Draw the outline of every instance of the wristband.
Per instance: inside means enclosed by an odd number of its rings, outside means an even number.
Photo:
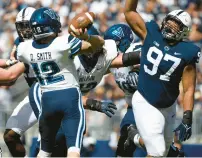
[[[188,110],[184,112],[183,117],[183,121],[181,121],[185,124],[187,124],[191,125],[192,123],[192,111],[190,110]]]
[[[87,99],[86,104],[87,108],[91,109],[89,110],[99,111],[102,109],[100,108],[101,106],[100,107],[101,103],[102,102],[92,99]]]
[[[134,52],[124,53],[122,59],[123,65],[127,67],[128,66],[137,65],[135,64],[140,64],[140,51],[138,52]]]

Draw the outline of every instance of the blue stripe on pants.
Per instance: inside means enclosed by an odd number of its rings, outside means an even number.
[[[30,104],[32,108],[37,119],[38,119],[41,111],[40,98],[40,94],[38,93],[42,93],[40,91],[40,87],[38,83],[34,83],[31,87],[29,91],[29,96]]]
[[[80,119],[79,126],[77,134],[76,144],[75,146],[79,148],[81,148],[83,138],[83,134],[85,129],[85,114],[82,102],[81,94],[78,90],[79,96],[79,104],[78,102],[79,106],[79,109],[81,117]]]

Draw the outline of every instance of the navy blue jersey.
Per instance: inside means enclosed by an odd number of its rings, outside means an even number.
[[[182,41],[175,45],[169,46],[163,37],[160,30],[158,25],[153,21],[146,23],[147,33],[146,38],[142,47],[141,60],[140,74],[139,75],[138,90],[150,104],[156,107],[161,108],[169,107],[174,103],[177,98],[179,94],[179,84],[181,80],[182,74],[185,67],[190,64],[195,64],[198,60],[200,56],[200,49],[191,42],[186,42]]]
[[[30,69],[29,65],[24,63],[24,64],[26,68],[24,73],[24,77],[29,87],[31,87],[34,82],[37,81],[36,78],[35,78],[31,68]],[[15,46],[16,44],[16,47],[22,42],[24,41],[22,40],[18,37],[17,37],[14,43]],[[15,53],[15,57],[17,60],[17,50]]]

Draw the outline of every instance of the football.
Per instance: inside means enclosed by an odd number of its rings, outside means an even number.
[[[81,13],[77,15],[70,21],[68,29],[69,32],[74,31],[76,29],[82,28],[83,29],[87,28],[91,25],[92,25],[95,18],[95,14],[92,12],[84,12],[86,13]]]

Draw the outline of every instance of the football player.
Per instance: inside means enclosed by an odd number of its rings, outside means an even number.
[[[30,106],[29,99],[27,95],[24,100],[18,104],[9,118],[6,125],[6,130],[4,134],[4,140],[8,147],[10,152],[13,157],[23,157],[26,155],[24,146],[20,139],[23,133],[25,132],[37,122],[39,115],[40,103],[36,102],[37,107],[35,106]],[[15,41],[15,43],[10,56],[11,60],[6,60],[0,59],[0,67],[5,67],[10,66],[16,63],[16,50],[19,43],[32,39],[32,31],[29,25],[29,21],[33,12],[36,10],[32,7],[28,7],[23,9],[17,14],[16,21],[16,29],[18,33],[18,37]],[[29,87],[33,84],[36,80],[32,71],[28,65],[26,65],[26,70],[24,71],[24,64],[19,63],[12,67],[7,70],[2,69],[0,80],[2,85],[8,85],[11,81],[15,80],[24,72],[24,76],[27,82]],[[99,107],[97,103],[95,108],[92,104],[91,108],[98,111],[106,113],[110,118],[114,114],[113,110],[117,109],[113,103],[109,103],[105,104],[104,102],[100,102]],[[36,98],[41,98],[41,92],[37,92]],[[39,91],[38,85],[35,85],[33,89]],[[6,74],[7,71],[11,73]],[[32,92],[34,91],[30,91],[30,93]]]
[[[138,68],[136,72],[133,66],[128,66],[130,67],[116,68],[111,68],[110,70],[113,75],[114,75],[117,85],[123,90],[125,94],[125,98],[128,105],[127,111],[121,122],[120,127],[120,137],[118,143],[116,152],[116,156],[127,157],[132,157],[135,149],[135,147],[133,144],[128,147],[124,149],[124,144],[127,138],[128,134],[127,128],[128,128],[130,124],[135,124],[135,122],[132,110],[132,96],[134,92],[135,92],[137,88],[138,76]],[[104,34],[104,39],[111,39],[115,41],[117,45],[119,52],[124,53],[132,52],[133,51],[138,53],[136,54],[140,54],[141,48],[141,43],[132,43],[131,37],[133,37],[133,33],[130,27],[124,24],[116,24],[107,29],[105,33]],[[131,80],[128,79],[131,78]]]
[[[125,15],[127,22],[135,33],[142,39],[143,43],[141,54],[141,59],[139,77],[137,89],[133,96],[132,101],[133,111],[135,118],[137,128],[144,142],[148,156],[166,156],[170,145],[172,143],[175,117],[176,110],[175,106],[175,102],[179,94],[179,84],[182,79],[184,94],[183,102],[184,113],[182,122],[175,131],[180,131],[179,137],[180,141],[184,141],[190,138],[191,134],[192,116],[196,74],[196,69],[195,64],[200,56],[200,49],[190,42],[186,41],[191,28],[191,18],[189,14],[182,10],[175,10],[169,13],[164,19],[160,28],[156,22],[152,21],[145,23],[144,22],[136,9],[137,8],[138,0],[126,0],[125,9]]]
[[[135,52],[131,48],[131,52],[127,54],[121,54],[123,53],[118,54],[116,42],[114,40],[106,39],[103,48],[98,51],[97,53],[88,55],[85,54],[81,55],[75,57],[74,61],[78,75],[81,91],[83,95],[91,90],[96,87],[101,80],[103,76],[107,73],[110,67],[120,67],[124,65],[126,66],[130,65],[135,62],[139,63],[139,54]],[[94,99],[86,98],[84,95],[83,100],[84,107],[89,109],[103,112],[110,116],[114,114],[111,102],[105,101],[99,101]],[[133,35],[130,28],[128,26],[124,25],[119,25],[119,27],[123,30],[125,35],[119,38],[123,39],[129,39],[120,45],[123,45],[124,43],[125,47],[123,48],[127,49],[130,44],[133,40]],[[30,102],[33,106],[37,107],[36,103],[37,104],[40,104],[40,98],[38,98],[37,99],[39,86],[38,85],[36,89],[34,84],[30,90],[31,92],[29,96],[30,100]],[[65,150],[63,141],[58,141],[57,141],[57,145],[55,149],[56,153],[52,152],[54,156],[58,156],[59,154],[64,153],[63,149]],[[99,35],[99,32],[92,25],[88,30],[88,34],[93,35]],[[64,135],[61,129],[57,137],[58,139],[59,140],[63,140],[61,139],[60,138]],[[38,113],[40,113],[40,109],[38,109]],[[125,42],[127,42],[128,46]],[[61,155],[59,156],[63,156],[65,155]],[[36,85],[38,84],[37,82]]]
[[[29,103],[29,99],[27,95],[22,102],[20,102],[11,115],[8,120],[6,124],[6,129],[4,135],[4,140],[9,149],[10,152],[12,156],[17,157],[23,157],[27,154],[25,154],[25,149],[22,142],[21,142],[20,138],[24,132],[25,131],[30,127],[34,125],[37,121],[36,117]],[[14,60],[16,60],[16,49],[19,44],[20,43],[30,39],[32,39],[32,31],[30,27],[29,26],[29,21],[33,12],[36,10],[32,7],[28,7],[23,9],[17,14],[15,23],[17,32],[18,33],[18,37],[15,41],[11,54],[10,58]],[[24,65],[25,64],[19,63],[19,64],[23,66],[21,68],[22,72],[20,73],[19,73],[15,71],[15,74],[19,74],[20,75],[24,72],[24,76],[28,84],[28,86],[31,86],[36,80],[32,71],[33,70],[29,68],[29,65],[26,65],[26,71],[24,71]],[[19,68],[19,67],[16,63],[15,68]],[[14,78],[17,79],[17,76]]]
[[[40,8],[33,12],[30,21],[30,26],[32,30],[34,39],[20,43],[17,49],[17,53],[19,60],[27,64],[31,65],[42,90],[42,110],[39,121],[39,129],[41,136],[41,145],[38,157],[46,157],[50,156],[53,148],[56,134],[60,126],[62,126],[68,146],[68,157],[80,157],[80,149],[85,126],[85,115],[81,99],[81,96],[75,67],[71,58],[79,53],[94,52],[101,47],[104,43],[103,39],[98,36],[90,36],[81,30],[75,30],[74,34],[79,38],[76,38],[70,35],[57,37],[61,30],[61,25],[59,17],[56,12],[49,8]]]

